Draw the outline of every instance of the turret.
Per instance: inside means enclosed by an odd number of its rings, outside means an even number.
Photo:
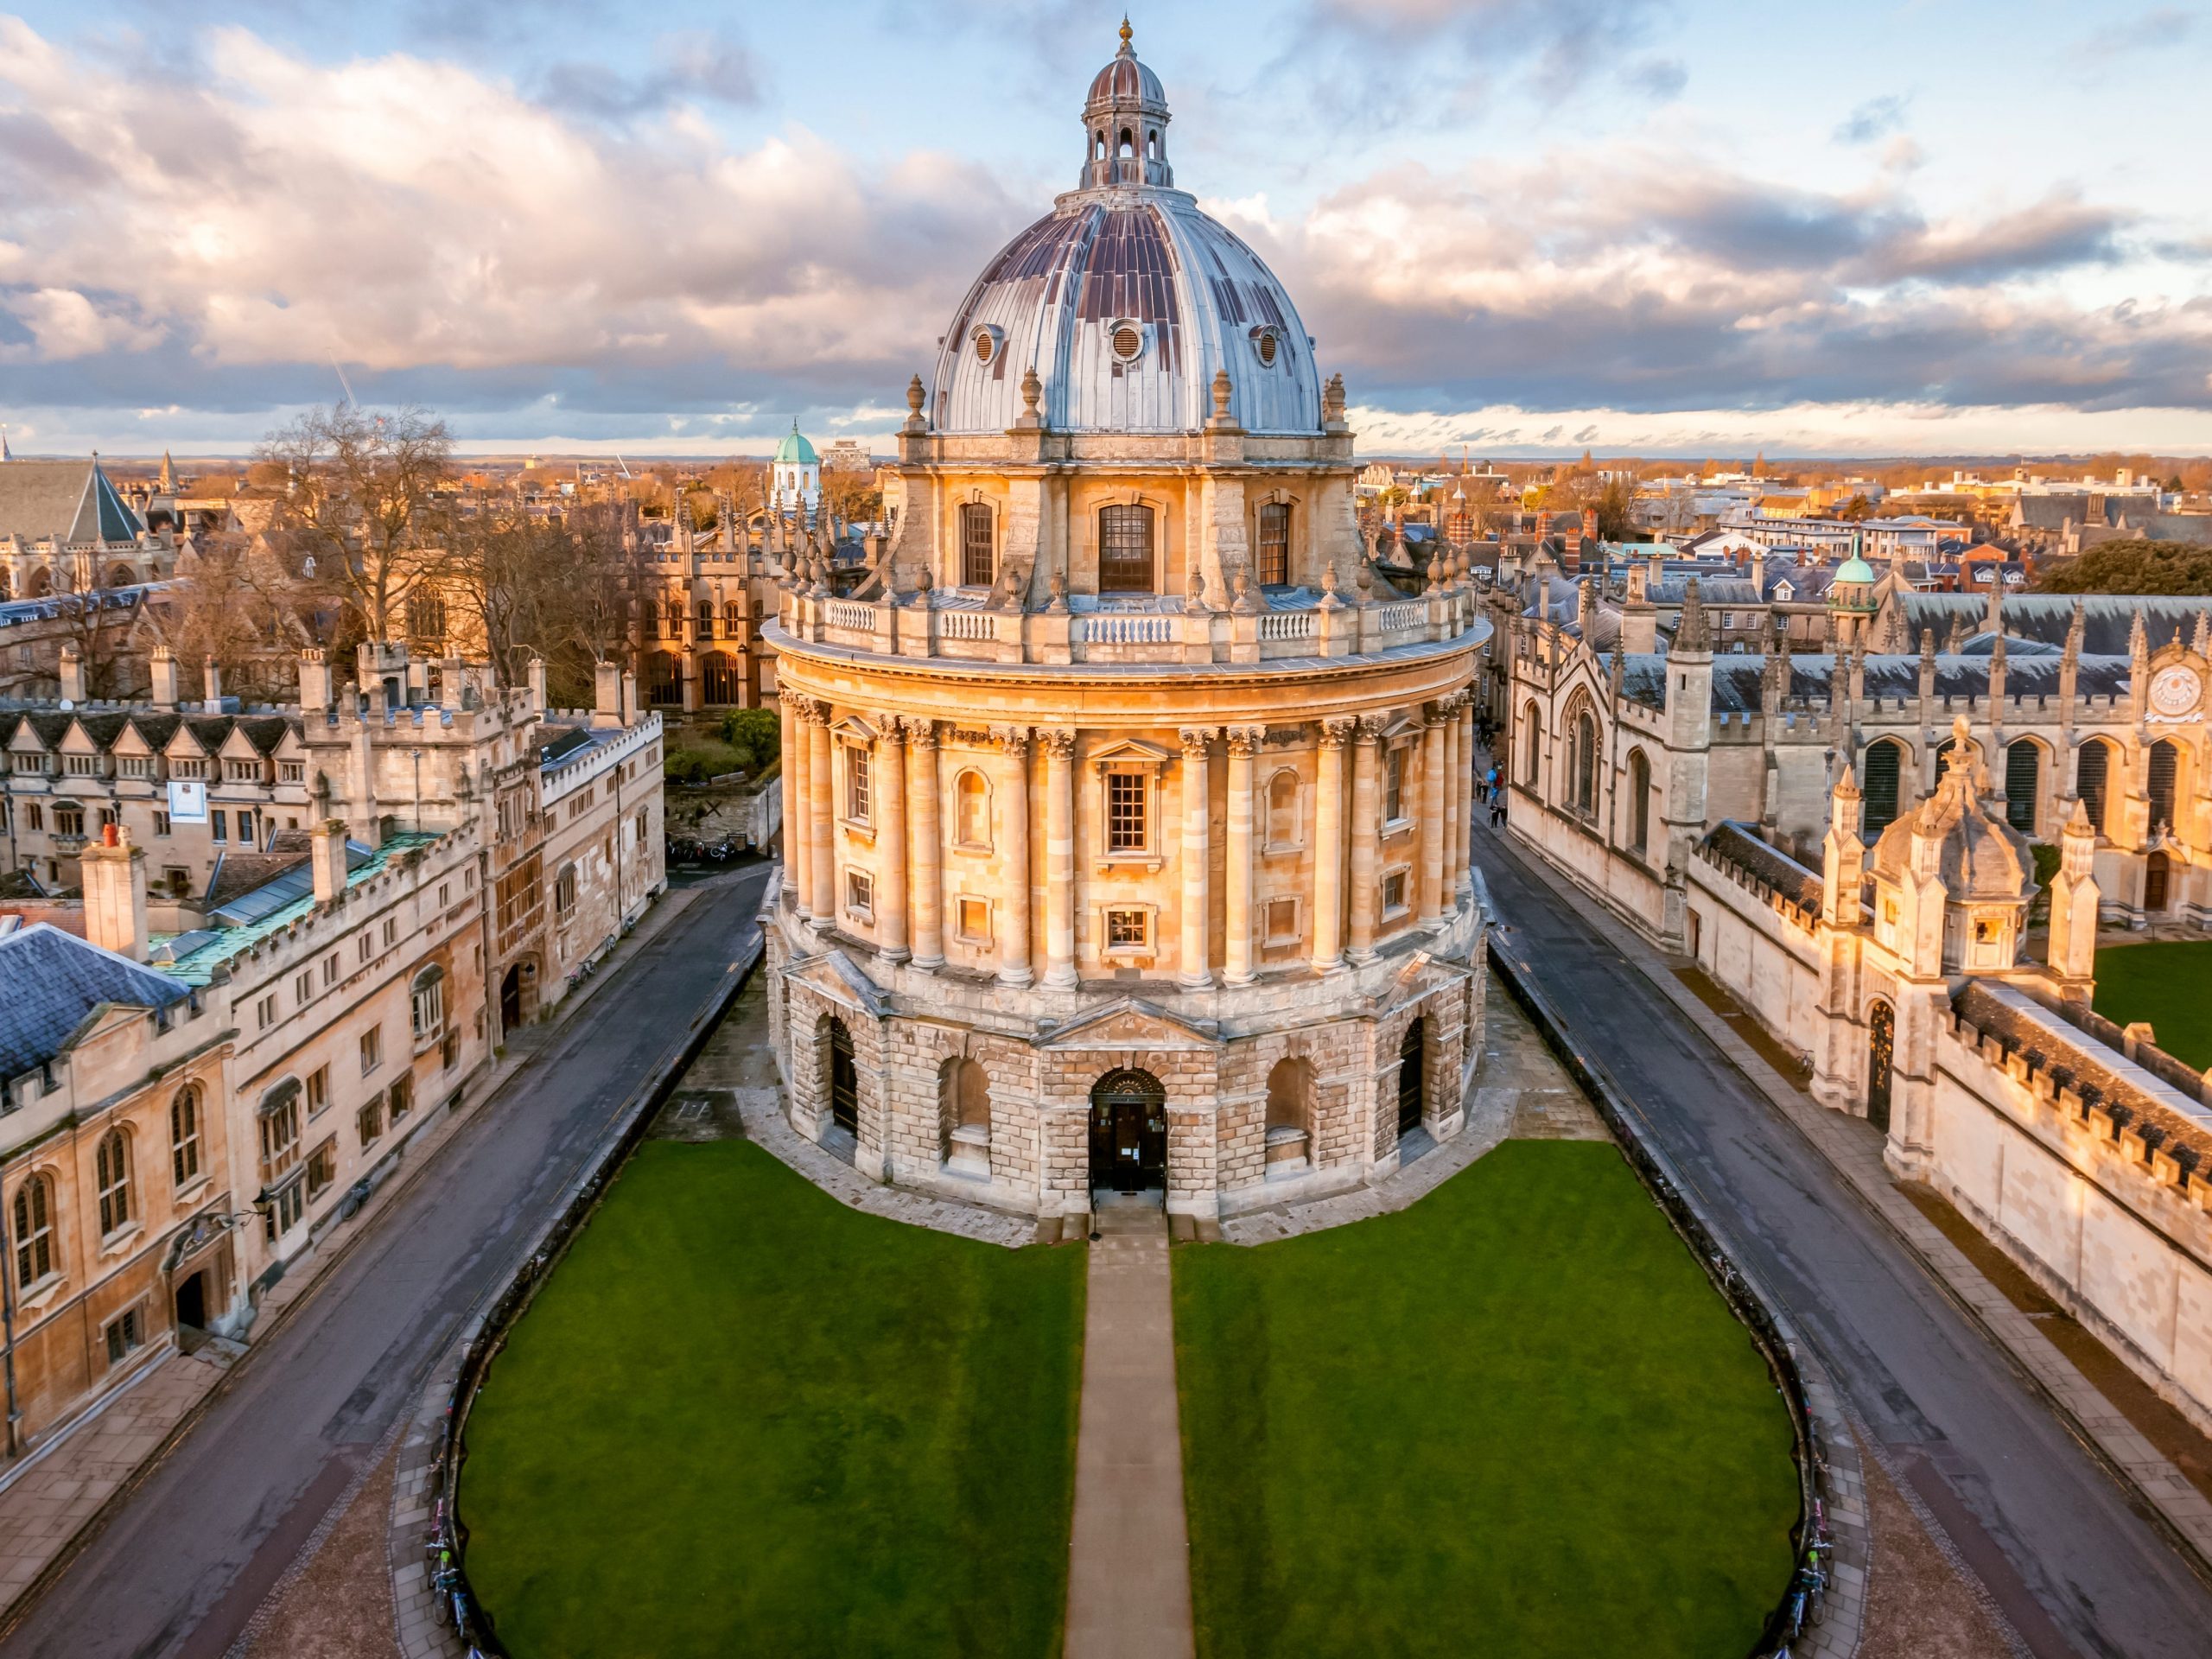
[[[2095,833],[2082,801],[2076,797],[2062,833],[2060,866],[2051,882],[2046,964],[2064,998],[2086,1003],[2093,992],[2099,896],[2093,873]]]
[[[1861,921],[1866,849],[1859,830],[1861,801],[1849,764],[1841,766],[1831,795],[1831,822],[1823,842],[1823,919],[1832,926],[1854,927]]]

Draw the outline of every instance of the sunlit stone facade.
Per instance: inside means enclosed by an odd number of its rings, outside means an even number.
[[[878,1177],[1046,1215],[1086,1211],[1095,1186],[1163,1186],[1170,1210],[1202,1215],[1317,1196],[1397,1166],[1410,1134],[1454,1135],[1478,1046],[1483,918],[1468,869],[1471,678],[1486,628],[1460,565],[1440,558],[1420,591],[1399,592],[1367,563],[1352,509],[1355,461],[1339,385],[1322,387],[1294,306],[1257,257],[1170,186],[1165,98],[1125,42],[1086,102],[1084,183],[997,258],[963,302],[939,359],[936,397],[916,379],[895,471],[896,531],[861,585],[842,597],[811,561],[790,572],[773,625],[785,726],[785,861],[767,912],[772,1017],[796,1126]]]

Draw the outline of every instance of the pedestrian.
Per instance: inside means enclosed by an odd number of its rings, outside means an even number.
[[[1506,807],[1504,799],[1493,785],[1491,809],[1491,824],[1493,829],[1501,827],[1505,821]]]
[[[1493,763],[1488,769],[1484,778],[1486,798],[1494,804],[1498,794],[1499,774],[1497,766]]]

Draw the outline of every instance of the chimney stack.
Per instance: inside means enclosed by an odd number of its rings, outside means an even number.
[[[318,906],[336,903],[344,893],[347,881],[346,825],[342,819],[328,818],[309,828],[310,859],[314,897]]]
[[[86,701],[86,676],[80,654],[73,645],[65,644],[60,647],[59,665],[60,695],[65,705],[79,705]]]
[[[204,658],[205,712],[211,715],[222,713],[221,671],[215,658],[211,654]]]
[[[105,825],[100,841],[86,846],[79,855],[87,938],[92,944],[142,963],[147,958],[147,887],[143,849],[133,844],[116,824]]]
[[[155,646],[150,655],[151,698],[154,706],[158,709],[173,711],[177,706],[179,688],[177,663],[173,651],[166,645]]]
[[[592,724],[595,727],[618,727],[621,726],[622,676],[619,664],[610,661],[599,661],[594,668],[594,713]]]
[[[542,716],[546,713],[548,705],[546,670],[543,658],[533,655],[527,667],[527,682],[531,707],[535,713]]]
[[[637,682],[634,671],[625,669],[620,677],[620,724],[625,728],[634,725],[638,715]]]
[[[319,648],[310,647],[302,651],[299,673],[301,704],[303,713],[326,713],[331,708],[334,696],[332,671],[323,651]]]

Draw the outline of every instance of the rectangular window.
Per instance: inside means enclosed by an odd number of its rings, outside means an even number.
[[[990,916],[988,902],[982,899],[963,898],[957,904],[957,922],[960,938],[967,943],[988,944],[990,938]]]
[[[1259,578],[1262,585],[1286,585],[1290,582],[1289,565],[1290,507],[1287,504],[1273,503],[1262,505],[1259,514]]]
[[[255,843],[254,814],[242,808],[237,814],[237,841],[240,843],[250,847]]]
[[[262,1112],[259,1122],[262,1160],[264,1179],[283,1173],[296,1160],[300,1122],[297,1094],[287,1091],[278,1103]]]
[[[1405,819],[1405,776],[1408,748],[1401,746],[1387,752],[1384,762],[1384,789],[1383,816],[1385,823],[1396,823]]]
[[[327,1065],[317,1068],[306,1080],[305,1091],[309,1117],[318,1115],[330,1104],[329,1071]]]
[[[260,998],[257,1004],[257,1028],[265,1029],[275,1023],[277,1016],[277,996],[271,994]]]
[[[302,1220],[304,1209],[303,1182],[295,1179],[272,1196],[265,1223],[265,1236],[272,1243]]]
[[[1107,804],[1107,849],[1109,853],[1143,853],[1148,849],[1146,775],[1139,772],[1116,772],[1106,774]]]
[[[443,1028],[443,973],[435,969],[427,971],[412,989],[410,999],[410,1013],[413,1034],[419,1040],[435,1038]]]
[[[459,1051],[459,1034],[456,1029],[448,1027],[441,1046],[441,1062],[442,1069],[450,1070],[457,1064]]]
[[[969,503],[961,508],[962,537],[962,585],[988,587],[995,581],[995,569],[992,512],[988,505]]]
[[[308,1160],[306,1180],[308,1199],[312,1200],[321,1196],[334,1183],[337,1172],[334,1136],[326,1140],[316,1147]]]
[[[25,804],[23,810],[26,829],[35,831],[42,831],[44,828],[44,815],[42,807],[36,803]]]
[[[156,809],[152,814],[153,835],[157,837],[168,837],[171,833],[171,820],[169,813],[164,810]]]
[[[1099,588],[1101,592],[1151,592],[1154,590],[1154,512],[1149,506],[1131,504],[1110,505],[1102,509],[1100,523],[1100,564]]]
[[[847,912],[864,918],[872,918],[873,878],[869,873],[858,870],[849,870],[847,874]]]
[[[226,810],[215,808],[209,812],[212,841],[220,843],[227,841],[227,818]]]
[[[325,986],[334,985],[340,976],[340,957],[334,953],[324,960],[322,969],[322,979]]]
[[[1404,911],[1407,907],[1408,877],[1402,872],[1386,876],[1382,885],[1382,906],[1386,915]]]
[[[360,1071],[365,1077],[374,1071],[381,1062],[381,1027],[372,1027],[362,1034],[359,1040]]]
[[[107,1359],[111,1367],[122,1362],[129,1354],[143,1346],[145,1339],[145,1318],[142,1308],[133,1307],[113,1320],[105,1329]]]
[[[305,763],[302,761],[281,761],[279,765],[279,781],[285,783],[301,783],[304,781]]]
[[[365,930],[357,938],[357,950],[359,960],[363,963],[368,962],[373,952],[372,935]]]
[[[846,817],[855,823],[867,824],[871,823],[872,758],[868,750],[848,744],[845,748]]]
[[[1149,946],[1149,912],[1141,908],[1110,908],[1105,912],[1106,947],[1108,950],[1142,950]]]
[[[100,756],[96,755],[73,754],[65,756],[65,773],[72,776],[92,777],[100,775]]]
[[[412,1078],[410,1074],[403,1073],[391,1085],[388,1094],[390,1122],[396,1126],[408,1116],[412,1108]]]
[[[260,763],[255,760],[231,759],[225,763],[225,778],[229,782],[257,782],[261,780],[262,770]]]
[[[312,1000],[315,993],[315,981],[312,970],[296,975],[295,983],[296,999],[303,1007]]]
[[[384,1127],[383,1097],[380,1094],[372,1096],[359,1108],[356,1116],[359,1145],[365,1149],[372,1145],[381,1137]]]
[[[388,949],[396,944],[397,928],[395,918],[386,918],[383,925],[383,944]]]
[[[83,836],[85,821],[83,809],[76,804],[58,804],[54,807],[54,831],[58,836]]]
[[[181,758],[171,760],[169,772],[172,778],[188,780],[203,779],[207,777],[207,762],[200,759]]]

